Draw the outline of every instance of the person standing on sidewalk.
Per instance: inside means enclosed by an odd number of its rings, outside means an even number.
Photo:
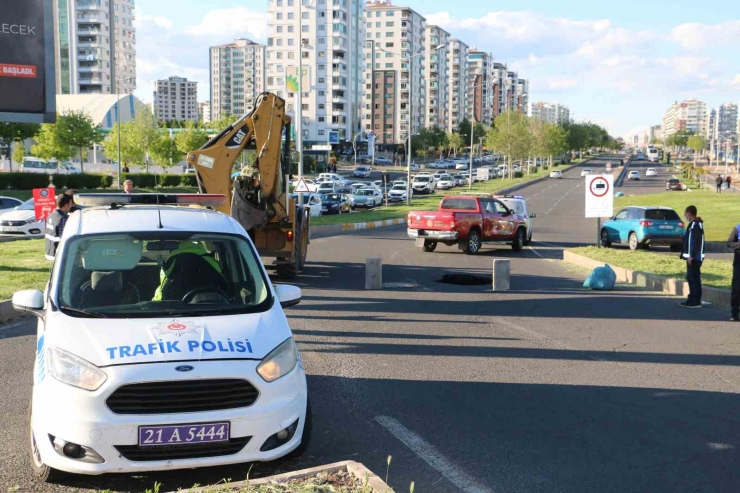
[[[727,186],[728,187],[726,187],[729,191],[731,187],[732,180],[731,176],[728,174],[725,179],[725,182]]]
[[[59,244],[69,213],[70,207],[73,201],[71,196],[65,194],[61,194],[56,198],[57,202],[57,207],[55,211],[50,214],[46,221],[45,230],[45,258],[50,261],[54,260],[58,244]]]
[[[701,308],[702,289],[701,278],[701,267],[705,257],[704,246],[704,239],[705,239],[702,219],[697,216],[697,208],[691,204],[685,210],[684,216],[688,224],[686,232],[684,236],[681,258],[687,262],[687,274],[686,279],[689,285],[689,293],[687,301],[681,303],[680,305],[687,308]]]
[[[730,234],[728,241],[727,246],[734,251],[733,270],[731,300],[731,321],[740,322],[740,223],[733,228]]]
[[[718,175],[715,181],[716,185],[716,191],[717,193],[721,193],[722,187],[724,180],[721,175]]]

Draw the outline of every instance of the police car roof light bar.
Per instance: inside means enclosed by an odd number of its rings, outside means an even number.
[[[107,193],[93,194],[84,193],[80,194],[75,194],[74,198],[76,203],[84,207],[116,206],[131,205],[198,205],[206,207],[214,207],[223,204],[226,200],[226,196],[222,194],[167,194],[145,193],[128,194],[116,193]]]

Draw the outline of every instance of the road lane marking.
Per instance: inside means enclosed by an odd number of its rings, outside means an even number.
[[[1,326],[0,327],[0,332],[14,328],[18,327],[27,323],[28,322],[27,320],[23,320],[12,324]]]
[[[466,493],[493,493],[493,490],[480,485],[476,480],[446,458],[432,445],[415,433],[403,426],[400,422],[389,416],[376,416],[376,421],[428,464],[461,490]]]

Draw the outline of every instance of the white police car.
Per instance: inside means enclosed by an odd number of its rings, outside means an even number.
[[[229,216],[205,208],[157,206],[155,194],[77,194],[75,200],[87,209],[69,216],[46,292],[24,290],[13,295],[13,306],[39,317],[28,440],[35,476],[45,481],[63,472],[89,474],[167,470],[276,459],[304,448],[310,435],[310,413],[304,369],[282,308],[300,302],[300,288],[284,285],[272,285],[246,231]],[[159,203],[215,205],[224,201],[223,195],[158,195]]]

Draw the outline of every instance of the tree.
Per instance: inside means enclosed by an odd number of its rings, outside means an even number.
[[[686,139],[687,141],[687,146],[695,151],[694,156],[694,162],[696,162],[697,157],[700,151],[705,150],[707,145],[706,140],[703,136],[697,135],[692,135]]]
[[[119,148],[118,144],[120,135],[121,146],[120,147],[121,165],[126,165],[143,160],[143,154],[140,154],[140,148],[132,143],[131,122],[122,124],[116,123],[111,131],[103,142],[104,152],[109,158],[117,160],[119,153]]]
[[[154,143],[160,139],[161,135],[158,121],[151,111],[147,109],[137,111],[135,118],[130,123],[128,128],[131,133],[131,143],[136,149],[137,153],[145,157],[150,152]]]
[[[207,142],[208,138],[206,130],[197,125],[192,122],[188,122],[187,126],[180,132],[176,134],[175,140],[176,146],[181,155],[184,156],[190,151],[198,149]]]
[[[447,145],[450,151],[456,156],[459,149],[463,147],[464,145],[462,137],[459,133],[451,133],[447,135]]]
[[[10,149],[13,142],[22,141],[35,136],[40,131],[40,125],[36,124],[0,122],[0,146],[8,150],[8,154],[10,154]],[[10,170],[12,173],[12,159]]]
[[[205,125],[205,128],[220,131],[228,127],[238,120],[241,117],[234,115],[230,114],[226,114],[221,116],[218,120],[212,120]]]
[[[26,148],[22,141],[16,141],[14,149],[11,154],[11,162],[14,161],[20,166],[26,154]]]
[[[177,147],[175,139],[171,138],[168,131],[162,131],[159,135],[158,139],[153,142],[150,149],[150,153],[153,161],[156,165],[160,166],[165,169],[170,167],[180,161],[182,156]]]
[[[43,124],[39,133],[35,138],[37,144],[32,147],[32,154],[44,160],[48,161],[54,159],[60,162],[71,159],[74,150],[69,146],[60,142],[57,136],[57,126],[53,124]]]
[[[102,141],[103,135],[99,127],[95,125],[91,117],[83,111],[71,111],[62,114],[58,117],[56,127],[57,139],[60,143],[78,150],[82,172],[84,173],[84,150]]]
[[[493,148],[509,157],[509,164],[514,159],[520,159],[526,157],[532,148],[533,137],[527,116],[519,113],[513,110],[510,110],[496,117],[494,127],[489,130],[486,138],[486,142],[489,148]],[[510,177],[513,172],[513,167],[509,166]]]
[[[458,134],[460,135],[463,142],[463,147],[470,145],[470,141],[471,137],[470,132],[471,125],[469,120],[467,118],[463,118],[463,120],[459,123],[458,128]],[[487,134],[487,129],[484,125],[480,123],[476,123],[474,126],[473,135],[474,140],[473,144],[475,145],[481,138],[485,138]]]
[[[546,153],[549,156],[550,164],[552,166],[553,156],[563,155],[568,149],[568,134],[562,126],[550,123],[546,125],[545,135],[546,145],[545,143]]]

